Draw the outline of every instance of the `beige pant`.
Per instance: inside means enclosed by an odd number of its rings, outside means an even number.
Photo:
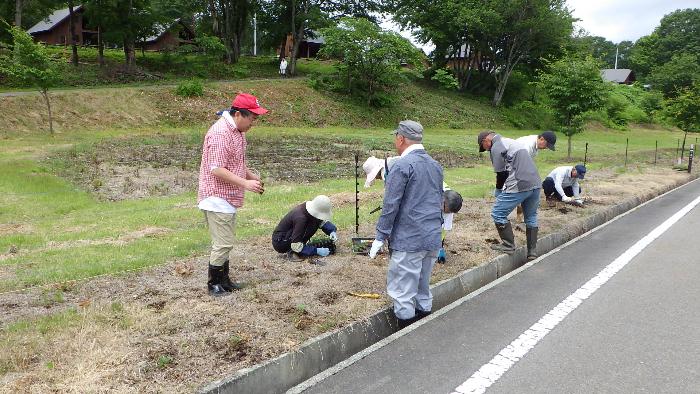
[[[221,213],[203,210],[205,219],[212,241],[211,251],[209,263],[215,266],[222,266],[229,258],[229,254],[233,247],[235,235],[235,214],[225,213]]]

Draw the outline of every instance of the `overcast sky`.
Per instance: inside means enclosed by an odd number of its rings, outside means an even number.
[[[574,17],[581,19],[577,24],[585,29],[592,35],[604,37],[608,40],[617,43],[624,40],[635,41],[642,36],[649,35],[658,25],[663,16],[679,9],[700,7],[700,0],[571,0],[567,0],[567,4]]]
[[[678,9],[693,8],[700,8],[700,0],[566,0],[568,8],[572,11],[572,15],[581,20],[576,24],[588,31],[590,35],[601,36],[614,43],[626,40],[635,41],[641,37],[650,34],[659,23],[663,16]],[[408,38],[418,46],[423,48],[426,53],[430,53],[434,47],[430,45],[421,46],[413,38],[410,31],[403,31],[389,19],[380,25],[384,28],[399,31],[401,35]]]

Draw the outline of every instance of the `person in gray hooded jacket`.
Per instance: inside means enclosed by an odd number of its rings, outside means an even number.
[[[491,246],[492,249],[510,254],[515,251],[515,243],[513,229],[508,216],[517,206],[522,204],[525,219],[527,243],[527,259],[531,260],[537,257],[536,249],[538,229],[537,214],[541,184],[541,180],[535,164],[526,146],[513,141],[506,150],[500,153],[505,163],[508,175],[504,182],[501,193],[496,196],[496,201],[492,210],[492,217],[502,242],[501,244]],[[480,149],[484,148],[485,137],[481,136],[477,141]]]
[[[432,308],[432,295],[429,288],[431,272],[441,246],[441,235],[443,203],[443,172],[441,167],[425,150],[422,144],[423,129],[419,122],[406,120],[399,123],[398,128],[394,131],[396,148],[401,157],[395,161],[387,175],[381,215],[376,226],[376,235],[369,253],[370,258],[374,258],[385,243],[389,243],[390,259],[387,275],[387,292],[394,302],[393,309],[399,323],[399,328],[403,328],[430,313]]]

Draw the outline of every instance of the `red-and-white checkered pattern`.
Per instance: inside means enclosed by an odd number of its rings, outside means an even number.
[[[246,175],[246,149],[247,143],[244,133],[239,132],[235,127],[222,117],[209,129],[204,139],[200,169],[198,195],[198,202],[212,196],[219,197],[227,201],[236,208],[243,206],[244,193],[243,189],[223,181],[211,173],[211,167],[224,168],[245,179]]]

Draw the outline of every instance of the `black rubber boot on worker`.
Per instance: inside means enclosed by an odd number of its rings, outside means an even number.
[[[538,227],[526,227],[527,248],[528,252],[527,253],[527,260],[530,261],[536,259],[538,256],[536,251],[538,236]]]
[[[223,270],[222,277],[220,283],[221,287],[225,290],[229,292],[242,289],[243,285],[239,283],[232,282],[229,275],[229,260],[226,260],[223,266]]]
[[[210,264],[208,271],[208,280],[207,285],[209,294],[213,296],[225,296],[231,293],[225,290],[221,283],[223,274],[224,268],[223,266],[215,266]]]
[[[428,316],[429,315],[431,314],[431,311],[425,311],[418,309],[416,309],[415,312],[415,317],[416,321]]]
[[[503,252],[508,254],[512,254],[515,250],[515,246],[514,235],[512,227],[509,221],[504,224],[495,223],[499,236],[503,242],[501,244],[491,245],[491,249]]]
[[[403,319],[397,318],[398,322],[398,329],[401,330],[417,321],[419,319],[418,315],[415,315],[415,316],[409,319]]]

